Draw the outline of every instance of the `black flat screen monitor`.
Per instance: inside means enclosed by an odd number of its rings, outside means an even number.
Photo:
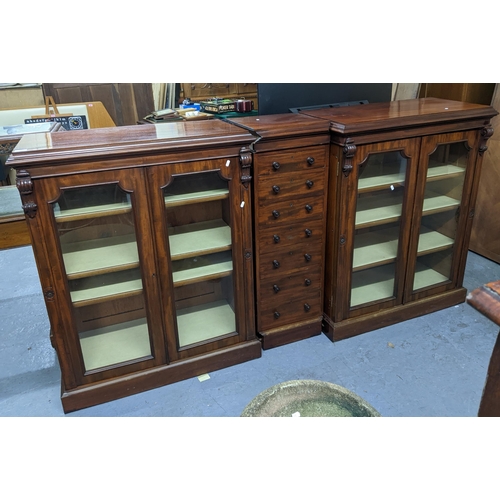
[[[287,113],[294,109],[314,106],[331,105],[335,103],[339,103],[352,105],[358,102],[389,102],[391,99],[392,83],[258,83],[258,111],[260,115]]]

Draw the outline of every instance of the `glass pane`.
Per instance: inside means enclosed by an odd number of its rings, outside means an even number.
[[[464,181],[468,157],[468,151],[464,143],[442,144],[430,156],[424,198],[423,213],[419,235],[417,262],[413,286],[413,291],[449,281],[452,273],[452,261]]]
[[[119,188],[116,184],[101,186],[93,186],[64,190],[53,206],[76,323],[86,371],[108,367],[150,357],[152,353],[150,344],[134,223],[130,195]]]
[[[400,227],[405,186],[405,180],[408,160],[402,155],[401,150],[381,153],[371,154],[361,167],[358,182],[358,192],[355,225],[352,283],[351,286],[351,308],[374,301],[395,297],[396,260],[398,255]]]
[[[229,195],[228,183],[215,171],[175,176],[173,181],[163,190],[169,233],[169,242],[175,301],[179,348],[183,348],[235,333],[236,323],[234,308],[232,242]]]

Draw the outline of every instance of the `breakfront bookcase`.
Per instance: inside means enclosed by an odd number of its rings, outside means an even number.
[[[331,134],[330,167],[324,309],[324,331],[331,340],[338,340],[457,304],[465,301],[466,291],[462,285],[483,153],[486,149],[486,142],[493,132],[489,120],[497,114],[492,107],[426,97],[422,99],[307,111],[309,115],[329,121]]]
[[[467,293],[462,285],[483,153],[493,131],[489,120],[498,113],[490,106],[429,98],[314,110],[286,114],[218,120],[181,122],[23,136],[7,163],[14,166],[51,326],[51,341],[57,353],[62,373],[62,405],[66,412],[105,402],[259,357],[264,350],[324,332],[332,341],[346,338],[463,302]]]
[[[51,341],[57,352],[62,374],[62,404],[66,412],[107,401],[259,357],[262,349],[255,335],[251,214],[251,155],[248,148],[255,136],[241,128],[218,120],[211,123],[195,122],[150,125],[23,136],[10,161],[17,171],[17,182],[31,235],[34,252],[51,326]]]

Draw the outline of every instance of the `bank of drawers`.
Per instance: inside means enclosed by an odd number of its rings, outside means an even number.
[[[324,223],[326,212],[327,160],[327,146],[313,146],[256,155],[254,160],[256,179],[256,208],[257,284],[257,329],[262,332],[320,318],[322,313],[322,262],[325,242]]]

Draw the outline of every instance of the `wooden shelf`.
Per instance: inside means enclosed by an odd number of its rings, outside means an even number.
[[[449,210],[460,205],[461,201],[447,196],[436,193],[431,192],[427,192],[424,200],[423,207],[423,215],[428,215],[445,211]]]
[[[222,278],[231,274],[233,269],[232,260],[232,253],[229,251],[202,256],[198,256],[190,259],[179,260],[172,263],[174,287],[182,286],[210,279]]]
[[[62,246],[64,263],[68,279],[77,279],[122,270],[135,268],[139,266],[139,260],[136,240],[134,234],[105,238],[74,243],[67,243]]]
[[[220,252],[231,249],[231,228],[222,220],[215,220],[171,228],[172,232],[169,236],[171,258],[173,261],[213,253]]]
[[[405,177],[405,172],[397,172],[393,173],[378,176],[363,178],[358,179],[358,193],[380,190],[386,188],[400,186],[404,185]]]
[[[229,198],[229,190],[227,189],[218,189],[208,190],[172,195],[165,195],[165,205],[167,208],[203,202],[212,201]]]
[[[353,257],[353,271],[358,271],[372,267],[387,264],[396,260],[398,249],[398,245],[399,227],[384,230],[380,230],[362,234],[355,237],[355,245]],[[418,248],[418,256],[439,251],[453,247],[454,240],[438,232],[425,227],[422,227],[419,239]]]
[[[131,205],[128,201],[127,203],[118,203],[110,204],[79,208],[76,209],[60,210],[57,205],[54,210],[54,215],[58,223],[79,220],[116,215],[126,214],[131,212]]]
[[[445,249],[450,248],[454,245],[454,239],[450,238],[443,234],[438,232],[422,226],[419,238],[418,247],[417,251],[419,256],[440,251]]]
[[[357,209],[355,223],[356,229],[378,225],[387,223],[397,221],[401,218],[402,208],[402,195],[396,195],[388,198],[379,196],[369,197],[362,197],[358,199]]]
[[[465,174],[465,168],[452,165],[441,165],[443,166],[429,167],[427,173],[427,181],[435,180],[439,180],[443,178],[447,178],[459,176]]]
[[[177,312],[177,322],[179,338],[179,347],[183,347],[212,339],[235,332],[236,331],[235,314],[231,307],[225,300],[221,300],[208,304],[186,308]]]
[[[80,340],[85,367],[87,371],[109,366],[124,362],[151,356],[151,349],[147,324],[145,319],[140,319],[80,333]]]
[[[425,287],[442,283],[449,281],[449,277],[445,276],[442,274],[417,262],[415,275],[414,277],[413,290],[417,290]]]
[[[373,231],[355,236],[354,244],[355,244],[353,259],[353,271],[357,271],[378,265],[386,264],[396,260],[398,248],[399,227],[383,230]]]
[[[394,293],[394,285],[395,269],[394,265],[387,265],[353,273],[350,307],[354,307],[362,304],[393,297]]]
[[[70,295],[74,306],[79,307],[90,305],[104,301],[127,297],[142,293],[143,288],[139,270],[135,269],[130,271],[112,273],[105,275],[94,276],[77,281],[73,280],[73,284],[78,284],[79,289],[70,291]]]

